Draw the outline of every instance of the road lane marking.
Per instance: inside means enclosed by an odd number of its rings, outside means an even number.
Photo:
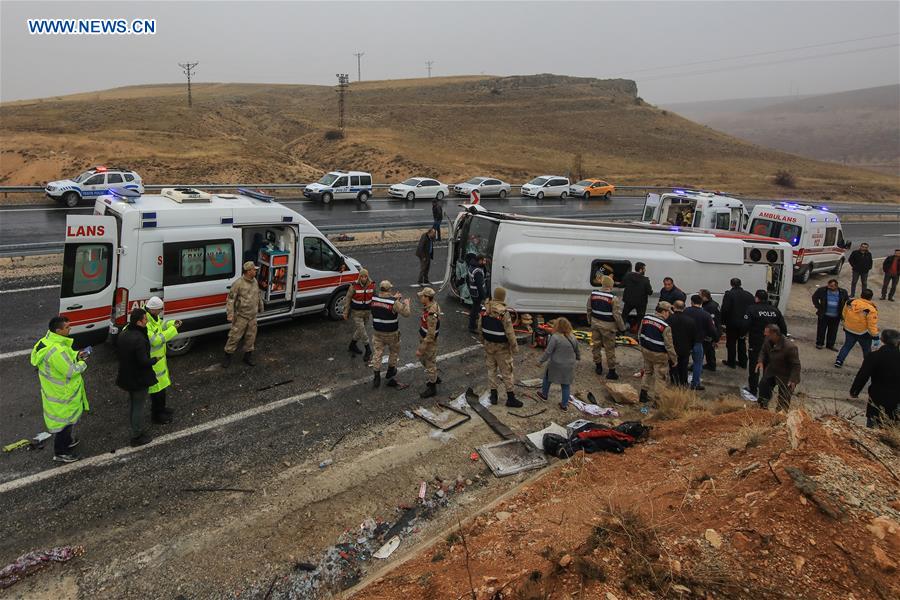
[[[900,237],[900,233],[893,233],[891,234],[883,234],[883,237]]]
[[[365,376],[333,387],[314,390],[272,402],[223,417],[182,430],[154,438],[150,443],[137,447],[128,446],[117,450],[85,458],[77,462],[42,471],[28,476],[8,481],[0,484],[0,494],[19,489],[58,476],[90,467],[95,467],[109,464],[138,453],[167,443],[234,423],[321,395],[329,400],[331,395],[358,385],[370,383],[372,379],[371,372]],[[464,355],[482,347],[481,344],[476,344],[436,357],[438,362]],[[421,368],[420,363],[409,363],[398,368],[398,373]]]
[[[432,283],[429,285],[415,284],[411,284],[410,286],[411,288],[426,287],[430,287],[443,284],[445,280],[441,280],[439,281],[430,282]]]
[[[0,360],[10,358],[27,355],[31,353],[31,349],[17,351],[0,354]]]
[[[11,293],[32,291],[39,290],[55,288],[60,286],[56,284],[52,284],[54,285],[50,285],[31,287],[26,288],[6,289],[0,290],[0,294],[4,294]]]
[[[351,211],[354,213],[360,213],[383,212],[403,212],[424,211],[424,208],[399,208],[397,209],[379,209],[361,210],[357,210]]]

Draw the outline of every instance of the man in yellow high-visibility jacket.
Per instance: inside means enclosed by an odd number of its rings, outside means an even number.
[[[69,336],[70,328],[69,319],[58,315],[50,320],[47,334],[37,342],[33,348],[30,359],[31,365],[37,368],[40,382],[44,421],[48,431],[54,434],[54,461],[69,463],[79,459],[72,449],[79,443],[73,437],[73,428],[85,410],[89,410],[82,373],[88,368],[85,359],[89,353],[84,350],[79,352],[72,348],[73,340]]]
[[[166,390],[171,384],[166,357],[167,343],[176,337],[182,324],[181,320],[164,320],[161,315],[164,307],[163,301],[158,296],[153,296],[146,302],[145,307],[147,314],[147,331],[151,349],[150,354],[151,358],[159,358],[152,367],[157,378],[157,383],[149,388],[149,392],[151,400],[151,417],[153,422],[159,424],[167,424],[171,422],[173,411],[166,407]]]

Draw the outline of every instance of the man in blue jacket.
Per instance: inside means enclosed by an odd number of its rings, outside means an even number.
[[[817,349],[827,348],[836,351],[835,344],[844,306],[849,299],[849,295],[846,289],[840,288],[837,279],[830,279],[825,287],[819,288],[812,294],[812,302],[816,310],[818,320],[815,345]]]

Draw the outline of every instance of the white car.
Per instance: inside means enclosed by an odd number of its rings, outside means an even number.
[[[317,182],[306,185],[303,191],[305,197],[328,204],[334,199],[355,199],[362,203],[366,203],[372,194],[372,177],[370,173],[357,171],[334,171],[326,174]]]
[[[78,205],[82,199],[93,200],[102,195],[107,194],[110,189],[131,189],[143,194],[144,190],[141,177],[135,171],[112,167],[98,166],[84,172],[72,179],[49,182],[45,188],[45,192],[47,196],[72,208]]]
[[[502,199],[508,196],[511,188],[510,184],[495,178],[483,177],[475,177],[465,182],[455,185],[453,189],[455,194],[459,196],[470,196],[472,191],[476,189],[481,197],[486,197],[495,196]]]
[[[521,196],[532,197],[539,199],[546,197],[557,197],[564,199],[568,196],[570,184],[568,178],[550,175],[546,175],[537,177],[521,187]]]
[[[396,198],[404,198],[411,201],[420,198],[430,199],[435,198],[440,200],[450,193],[448,186],[434,179],[419,177],[415,177],[406,180],[401,183],[392,185],[389,189],[389,196]]]

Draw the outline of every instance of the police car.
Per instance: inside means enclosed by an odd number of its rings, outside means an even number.
[[[145,192],[141,177],[134,171],[126,169],[113,167],[98,166],[84,172],[72,179],[55,181],[48,183],[45,189],[46,195],[70,208],[77,206],[82,199],[94,200],[100,196],[108,193],[110,189],[130,189],[141,193]]]
[[[358,171],[334,171],[326,174],[317,182],[306,185],[303,191],[305,197],[328,204],[334,199],[355,199],[359,202],[366,203],[372,194],[372,177],[370,173]]]

